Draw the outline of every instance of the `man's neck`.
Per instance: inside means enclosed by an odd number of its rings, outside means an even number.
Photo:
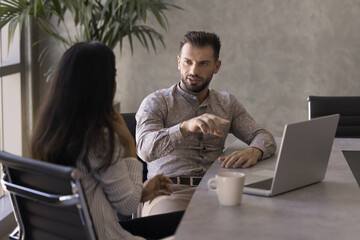
[[[199,104],[201,104],[207,97],[209,93],[209,88],[207,87],[200,92],[195,92],[189,91],[189,90],[185,88],[185,90],[181,85],[180,83],[179,86],[183,91],[184,91],[188,93],[197,97],[198,99]]]
[[[196,95],[198,99],[200,105],[207,97],[209,93],[209,89],[207,88],[202,91],[196,94]]]

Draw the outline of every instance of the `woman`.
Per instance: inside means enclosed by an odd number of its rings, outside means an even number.
[[[66,51],[62,57],[58,66],[47,95],[40,110],[31,141],[31,152],[33,158],[48,162],[77,167],[82,173],[82,183],[98,239],[136,239],[133,235],[123,229],[117,220],[117,212],[126,215],[136,212],[138,204],[154,198],[159,195],[169,195],[172,191],[170,179],[162,175],[158,175],[142,184],[142,165],[137,159],[134,140],[123,119],[113,107],[113,100],[116,88],[116,80],[115,57],[112,51],[102,43],[96,42],[89,43],[78,43]],[[178,215],[176,220],[177,224],[182,215]]]

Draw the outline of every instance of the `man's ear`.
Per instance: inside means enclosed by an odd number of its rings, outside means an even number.
[[[219,70],[221,66],[221,62],[222,61],[218,60],[217,61],[215,64],[214,73],[213,71],[214,74],[218,73]]]
[[[179,55],[177,57],[178,69],[180,72],[180,65],[181,59]]]

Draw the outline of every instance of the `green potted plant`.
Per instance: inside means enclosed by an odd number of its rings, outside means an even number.
[[[123,44],[123,39],[127,38],[130,44],[131,52],[133,52],[133,38],[135,38],[149,51],[150,47],[156,52],[156,41],[160,42],[165,46],[162,35],[153,28],[146,25],[149,12],[153,15],[157,23],[162,29],[167,30],[168,26],[166,16],[164,12],[170,8],[180,8],[175,5],[162,0],[2,0],[0,3],[0,30],[8,23],[9,39],[10,43],[18,26],[20,32],[29,18],[53,40],[56,41],[56,45],[63,51],[77,42],[84,41],[100,41],[113,49],[119,44],[121,52]],[[39,55],[43,57],[47,55],[46,49],[43,49]]]

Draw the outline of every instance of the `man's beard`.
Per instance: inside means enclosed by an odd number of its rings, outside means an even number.
[[[185,79],[182,75],[181,80],[181,81],[188,91],[195,93],[201,92],[203,90],[208,86],[211,81],[212,77],[212,75],[208,78],[199,86],[192,85],[187,83],[186,80],[187,77],[190,76],[191,76],[202,79],[203,81],[203,79],[196,75],[187,74],[186,76],[185,74]]]

